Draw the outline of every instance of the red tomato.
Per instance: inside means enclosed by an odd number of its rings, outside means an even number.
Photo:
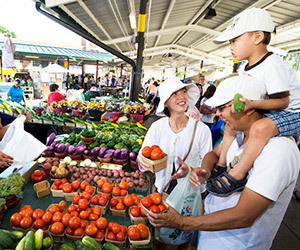
[[[133,207],[132,209],[131,207],[130,214],[134,217],[139,217],[140,216],[140,212],[139,208],[135,207]]]
[[[21,210],[20,211],[19,213],[24,217],[27,216],[31,217],[33,213],[33,209],[32,208],[29,208]]]
[[[114,240],[112,241],[116,240],[116,237],[114,233],[112,232],[108,232],[107,236],[105,237],[109,240]]]
[[[125,234],[121,231],[117,233],[116,236],[117,241],[121,241],[121,242],[125,240]]]
[[[80,212],[79,217],[84,220],[87,220],[89,217],[89,213],[86,211],[84,210]]]
[[[82,210],[86,210],[84,209],[88,208],[89,203],[87,199],[82,198],[82,200],[81,198],[78,202],[78,207]]]
[[[112,227],[112,230],[111,231],[115,234],[116,234],[121,231],[121,228],[119,224],[115,223]]]
[[[42,219],[36,219],[33,224],[34,229],[42,229],[44,227],[44,223]]]
[[[152,204],[152,200],[148,197],[144,197],[141,201],[142,205],[147,208],[149,208]]]
[[[59,212],[59,208],[58,205],[54,204],[51,204],[48,210],[48,212],[52,213],[53,214],[57,212]]]
[[[162,200],[161,196],[157,193],[154,193],[150,195],[150,198],[153,204],[158,205],[160,204]]]
[[[52,222],[61,222],[62,220],[62,213],[61,212],[57,212],[53,214],[52,218]]]
[[[93,195],[95,191],[95,188],[93,186],[89,185],[87,187],[86,185],[85,191],[89,193],[91,194],[89,195]]]
[[[133,226],[131,227],[129,227],[128,231],[128,235],[131,240],[140,240],[140,236],[139,229],[137,227]]]
[[[62,218],[62,223],[65,225],[63,226],[68,226],[69,224],[69,220],[71,219],[71,215],[69,213],[65,213],[67,214],[64,214]]]
[[[21,226],[20,225],[20,223],[23,217],[20,213],[15,213],[11,216],[10,221],[12,225],[12,226],[17,227]]]
[[[81,220],[81,226],[80,227],[84,229],[85,229],[87,225],[87,221],[83,220]]]
[[[147,158],[149,158],[152,151],[152,150],[149,146],[145,146],[142,150],[142,155]]]
[[[58,204],[59,210],[61,212],[63,212],[66,206],[66,201],[62,201],[64,200],[60,201]]]
[[[126,196],[128,192],[127,191],[126,189],[121,189],[120,194],[122,196]]]
[[[122,232],[126,235],[127,234],[127,230],[126,226],[122,225],[120,225],[121,229],[121,233]]]
[[[95,224],[89,224],[85,229],[86,236],[87,235],[93,237],[97,234],[97,228]]]
[[[116,206],[116,210],[124,210],[125,208],[125,207],[123,203],[119,202]]]
[[[108,225],[108,230],[111,231],[112,231],[112,227],[115,226],[113,225],[117,223],[113,222],[109,222]]]
[[[101,208],[99,206],[95,206],[93,209],[93,213],[99,216],[101,215]]]
[[[28,208],[31,208],[32,209],[31,205],[25,205],[21,206],[22,207],[18,210],[20,211],[24,210]]]
[[[111,207],[115,207],[118,203],[118,200],[114,198],[113,197],[110,201],[110,203]]]
[[[61,179],[55,179],[54,184],[58,186],[62,184]]]
[[[72,204],[68,207],[67,211],[70,213],[77,210],[77,206],[73,204]]]
[[[64,179],[61,179],[61,183],[63,184],[67,183],[67,179],[66,178],[62,178]]]
[[[103,239],[105,235],[104,232],[103,232],[99,230],[98,230],[96,234],[95,238],[101,240]]]
[[[150,155],[150,159],[153,160],[157,160],[162,159],[164,154],[162,150],[160,149],[156,149],[152,150],[152,151]]]
[[[87,218],[91,221],[95,221],[100,217],[97,215],[92,213],[88,215],[90,216]]]
[[[142,240],[144,240],[148,238],[149,236],[149,231],[147,226],[143,224],[138,224],[137,227],[139,231],[141,239]]]
[[[165,205],[161,204],[159,205],[158,206],[160,210],[160,212],[164,212],[166,209]]]
[[[70,184],[72,185],[72,189],[76,191],[80,186],[80,181],[76,180],[75,180]]]
[[[84,211],[86,211],[90,214],[93,213],[93,209],[90,207],[89,207]]]
[[[52,224],[50,230],[52,233],[58,235],[63,233],[64,231],[64,225],[60,222],[56,222]]]
[[[90,199],[90,203],[93,205],[98,205],[99,203],[99,196],[94,196]]]
[[[110,193],[112,191],[113,187],[111,183],[104,183],[102,187],[102,192],[106,193]]]
[[[132,196],[130,195],[126,195],[124,198],[124,204],[128,207],[132,206],[134,204],[134,200]]]
[[[75,195],[72,200],[73,204],[78,204],[78,202],[81,198],[81,196],[79,195]]]
[[[81,225],[81,221],[79,217],[72,217],[69,221],[69,227],[74,230],[80,227]]]
[[[158,206],[156,205],[152,205],[149,209],[151,212],[156,213],[160,213],[160,210]]]
[[[67,227],[66,230],[66,234],[70,235],[74,235],[74,230],[69,227]]]
[[[42,181],[44,178],[44,176],[43,175],[39,176],[37,176],[33,174],[30,176],[31,183],[32,182],[36,182],[34,183]]]
[[[35,210],[34,209],[34,213],[33,211],[32,217],[34,220],[41,219],[45,212],[41,209],[39,208]]]
[[[70,216],[73,217],[79,217],[79,212],[78,211],[74,211],[70,213]]]
[[[31,217],[27,216],[26,216],[22,218],[20,222],[20,227],[24,229],[25,229],[29,228],[32,224],[33,221]]]
[[[65,183],[63,186],[63,192],[66,193],[71,193],[72,191],[72,185],[69,183]]]
[[[83,236],[84,232],[83,228],[77,228],[74,232],[74,236]]]
[[[135,206],[136,205],[138,205],[139,204],[141,199],[137,196],[133,196]]]
[[[112,191],[112,195],[115,196],[120,196],[120,192],[121,192],[120,188],[117,186],[115,187],[113,187]]]
[[[128,190],[129,186],[127,182],[123,180],[122,180],[119,185],[120,188],[123,189]]]
[[[151,148],[152,150],[156,149],[160,149],[161,148],[157,145],[152,145]]]
[[[53,190],[59,190],[59,186],[55,185],[54,183],[51,188]]]
[[[48,212],[46,212],[42,217],[42,219],[45,225],[51,224],[50,223],[52,220],[52,213]]]
[[[100,229],[106,229],[108,223],[107,222],[106,218],[102,217],[101,217],[97,219],[96,222],[96,226]]]
[[[88,183],[85,179],[85,181],[81,182],[80,187],[82,190],[85,190],[86,186],[87,186],[89,185],[89,181]]]
[[[105,206],[108,200],[104,197],[101,197],[99,200],[99,205],[101,206]]]
[[[33,174],[38,177],[43,176],[43,172],[40,170],[35,170]]]
[[[88,200],[92,199],[91,198],[91,194],[89,192],[85,191],[82,192],[82,197]]]
[[[98,198],[100,199],[102,197],[106,199],[107,200],[111,199],[110,198],[110,195],[108,193],[104,193],[101,195],[102,196]]]

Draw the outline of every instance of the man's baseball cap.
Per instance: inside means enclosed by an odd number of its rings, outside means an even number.
[[[252,9],[247,9],[243,11],[233,18],[231,22],[224,32],[219,36],[212,41],[217,44],[225,42],[235,38],[247,32],[258,31],[270,32],[274,32],[275,28],[271,15],[267,11],[263,9],[257,8],[250,8]]]
[[[244,98],[255,101],[256,100],[264,100],[266,96],[266,89],[264,83],[255,78],[251,76],[235,76],[222,81],[217,88],[215,93],[212,97],[205,101],[205,104],[212,107],[217,107],[225,104],[233,100],[236,93],[242,94]]]

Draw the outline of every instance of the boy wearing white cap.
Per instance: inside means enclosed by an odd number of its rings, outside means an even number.
[[[151,212],[147,215],[150,223],[156,227],[162,227],[176,228],[184,230],[199,230],[197,249],[202,250],[236,249],[241,250],[265,250],[270,249],[273,240],[280,225],[292,195],[299,171],[299,153],[296,145],[292,139],[285,137],[273,137],[267,143],[249,171],[247,184],[242,193],[236,192],[227,197],[220,197],[210,194],[205,198],[205,216],[183,216],[170,207],[165,213],[155,214]],[[243,138],[234,140],[229,149],[226,156],[227,162],[231,162],[244,151],[244,146],[248,144],[250,131],[254,123],[261,120],[263,116],[258,110],[252,109],[241,112],[232,112],[232,101],[237,90],[251,101],[258,101],[264,99],[266,92],[264,85],[253,77],[247,76],[237,76],[225,80],[219,85],[213,97],[207,100],[208,105],[217,107],[217,114],[231,129],[243,132]],[[196,187],[201,184],[201,177],[205,177],[205,173],[211,173],[220,156],[221,144],[204,157],[201,168],[193,169],[190,180],[191,186]],[[188,170],[188,165],[182,162],[182,172],[186,174]]]
[[[215,43],[230,42],[230,47],[233,57],[239,60],[247,60],[248,62],[239,72],[240,75],[249,75],[253,76],[259,80],[266,86],[268,99],[259,101],[250,101],[245,98],[240,99],[245,103],[245,111],[254,108],[269,111],[263,119],[254,124],[251,130],[249,141],[236,167],[227,173],[221,166],[225,166],[225,157],[228,147],[235,137],[234,133],[228,133],[228,126],[226,126],[222,153],[213,177],[218,178],[210,178],[207,187],[210,192],[220,196],[226,196],[237,191],[242,190],[247,180],[246,175],[252,166],[254,161],[260,154],[264,146],[273,136],[296,136],[300,134],[300,85],[293,70],[285,64],[280,57],[267,50],[267,45],[270,43],[271,33],[276,29],[269,13],[263,9],[251,8],[242,12],[235,17],[227,28],[226,31],[214,40]]]

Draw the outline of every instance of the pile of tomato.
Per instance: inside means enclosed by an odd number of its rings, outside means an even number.
[[[154,145],[150,147],[149,146],[145,146],[142,150],[142,155],[147,158],[153,160],[159,160],[163,158],[164,157],[164,153],[162,149],[157,145]]]
[[[66,201],[61,201],[57,204],[51,204],[45,213],[42,209],[38,208],[34,210],[32,209],[31,205],[23,205],[20,209],[18,213],[15,213],[11,216],[10,221],[12,225],[12,226],[27,229],[33,226],[34,229],[40,229],[47,230],[50,224],[56,222],[61,221],[62,217],[62,214],[66,207]]]
[[[145,240],[149,238],[149,231],[148,227],[144,224],[139,224],[136,226],[130,226],[128,229],[128,235],[130,239],[130,240],[134,241]]]
[[[113,241],[117,241],[121,242],[125,241],[126,236],[127,232],[127,230],[126,226],[118,224],[118,223],[113,222],[109,222],[108,225],[108,231],[106,236],[106,240]]]
[[[35,170],[31,176],[30,177],[31,182],[32,182],[36,183],[41,181],[45,179],[46,177],[46,173],[43,171],[39,170]]]
[[[160,213],[165,211],[166,209],[166,207],[163,203],[162,205],[162,200],[161,196],[157,193],[153,193],[148,196],[143,198],[141,201],[142,205],[147,209],[154,213]]]

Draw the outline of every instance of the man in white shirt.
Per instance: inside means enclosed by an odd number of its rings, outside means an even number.
[[[264,250],[270,247],[286,211],[296,183],[299,171],[299,152],[295,142],[292,138],[284,137],[274,137],[269,141],[249,172],[245,189],[241,192],[235,193],[227,197],[219,197],[209,194],[205,201],[205,215],[196,217],[186,217],[182,216],[170,207],[166,213],[154,214],[150,212],[148,216],[150,222],[153,226],[177,228],[185,230],[199,230],[198,250],[215,249]],[[218,87],[214,96],[206,101],[208,105],[217,107],[217,114],[231,129],[243,132],[243,137],[236,138],[231,145],[227,153],[227,165],[242,153],[244,146],[248,139],[251,125],[256,121],[262,118],[262,114],[254,109],[243,112],[234,112],[232,100],[237,92],[250,100],[262,100],[266,93],[263,85],[250,76],[236,76],[223,81]],[[205,181],[214,172],[213,167],[218,161],[222,144],[213,151],[208,153],[203,159],[201,168],[195,168],[191,176],[190,183],[194,187]],[[188,166],[182,162],[183,173]]]

